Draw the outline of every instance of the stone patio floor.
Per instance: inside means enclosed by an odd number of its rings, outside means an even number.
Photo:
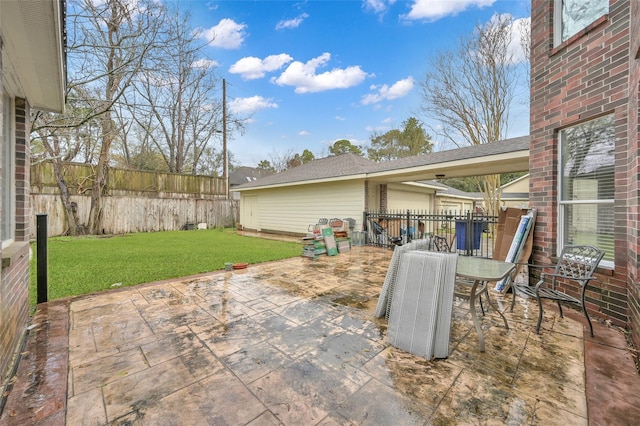
[[[230,272],[225,271],[120,289],[98,294],[40,305],[33,320],[16,377],[0,419],[2,425],[339,425],[350,424],[397,425],[503,424],[576,425],[634,424],[640,417],[640,380],[622,332],[596,322],[594,339],[587,337],[580,313],[571,313],[562,320],[550,306],[546,311],[541,335],[534,332],[538,306],[518,298],[514,312],[505,311],[510,327],[507,331],[496,311],[481,318],[488,350],[481,354],[465,300],[455,299],[449,358],[430,361],[401,351],[385,343],[387,321],[372,317],[392,252],[381,248],[355,247],[348,253],[311,259],[301,257],[257,265]],[[502,309],[509,307],[511,298],[491,294]]]

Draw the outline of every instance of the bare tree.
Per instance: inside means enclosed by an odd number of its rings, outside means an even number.
[[[283,152],[279,152],[274,149],[272,153],[269,155],[269,159],[268,161],[272,168],[277,172],[281,172],[288,169],[292,161],[295,157],[295,153],[293,149],[289,149]]]
[[[155,148],[163,157],[170,172],[180,173],[187,172],[195,173],[208,167],[199,167],[199,163],[204,153],[211,154],[210,146],[215,139],[220,140],[222,125],[222,102],[220,94],[215,95],[218,90],[218,80],[214,74],[215,62],[205,59],[203,51],[205,44],[198,40],[197,36],[189,24],[189,16],[176,9],[170,12],[159,41],[162,46],[153,57],[147,59],[144,71],[134,83],[136,102],[131,105],[133,109],[131,116],[148,135]]]
[[[67,217],[68,233],[73,235],[84,232],[101,233],[102,211],[102,197],[106,187],[112,144],[121,137],[121,129],[117,126],[112,112],[115,103],[119,101],[141,66],[145,57],[154,47],[154,41],[158,26],[162,23],[163,10],[160,4],[152,0],[72,0],[68,2],[67,25],[67,55],[68,73],[66,114],[60,115],[38,113],[33,117],[31,131],[34,136],[34,146],[40,151],[36,161],[52,160]],[[91,203],[88,226],[82,224],[70,200],[64,169],[64,162],[73,160],[84,156],[84,161],[95,165],[91,191]]]
[[[71,194],[70,186],[76,188],[80,194],[86,189],[85,182],[67,182],[67,170],[70,162],[78,162],[91,163],[97,156],[98,148],[96,143],[100,124],[96,117],[85,117],[87,107],[78,107],[76,103],[67,106],[66,114],[62,115],[39,111],[34,112],[31,123],[31,161],[35,164],[46,161],[51,163],[53,171],[60,193],[61,202],[64,208],[66,228],[66,235],[76,235],[84,233],[85,229],[79,219],[76,206],[71,200]],[[75,94],[81,87],[72,87],[70,94]],[[85,120],[77,120],[82,115]]]
[[[512,45],[512,29],[513,19],[507,15],[494,15],[491,21],[485,25],[477,27],[470,37],[462,38],[454,50],[438,53],[431,62],[432,70],[427,75],[422,85],[423,93],[422,109],[427,117],[437,120],[442,126],[432,126],[432,131],[457,145],[477,145],[497,142],[506,138],[509,120],[509,111],[518,81],[518,71],[517,62]],[[484,195],[484,200],[489,214],[496,214],[500,203],[500,175],[487,175],[477,182]]]
[[[163,11],[152,1],[144,3],[135,1],[119,0],[107,0],[103,2],[95,2],[91,0],[80,0],[80,6],[87,16],[77,21],[82,24],[75,32],[80,38],[75,51],[84,55],[86,62],[84,81],[92,82],[99,88],[102,102],[102,111],[100,118],[102,131],[100,149],[92,190],[88,229],[91,234],[100,234],[103,215],[102,197],[106,189],[111,147],[118,131],[115,126],[111,109],[114,103],[119,100],[141,68],[146,56],[153,48]]]

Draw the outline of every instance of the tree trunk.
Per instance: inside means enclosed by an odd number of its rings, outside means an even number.
[[[497,216],[499,211],[501,199],[500,186],[500,174],[495,174],[493,175],[489,175],[483,176],[484,186],[483,199],[484,197],[484,204],[486,208],[486,214],[490,216]]]
[[[86,228],[80,223],[77,211],[77,205],[70,200],[70,196],[66,182],[64,178],[63,165],[60,160],[53,160],[52,163],[57,183],[60,190],[60,196],[64,209],[66,228],[65,234],[68,235],[75,236],[84,234]]]
[[[103,233],[102,225],[103,215],[103,208],[102,197],[106,192],[107,182],[109,167],[109,154],[111,147],[113,137],[111,115],[110,111],[106,111],[101,118],[102,124],[103,139],[95,175],[92,188],[90,213],[88,227],[89,233],[96,235]]]

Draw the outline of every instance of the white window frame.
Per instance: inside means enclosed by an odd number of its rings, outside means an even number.
[[[558,255],[564,249],[567,230],[565,229],[566,209],[567,206],[575,206],[584,205],[597,206],[601,205],[606,206],[610,206],[613,210],[615,202],[615,197],[612,199],[595,199],[563,200],[564,193],[563,190],[564,178],[565,180],[563,171],[565,163],[563,157],[564,131],[570,128],[589,123],[589,121],[571,126],[563,129],[558,132],[558,186],[557,190],[558,198],[558,219],[557,248]],[[610,260],[614,255],[613,251],[605,249],[605,257],[610,258],[601,260],[600,266],[607,268],[614,268],[614,261]],[[615,246],[615,234],[612,230],[613,245]],[[598,223],[598,217],[595,217],[595,222]],[[599,117],[591,121],[604,118]],[[614,122],[612,115],[612,127]],[[612,212],[612,216],[615,217],[614,212]]]
[[[563,7],[565,0],[554,0],[553,21],[553,43],[554,47],[556,47],[567,41],[562,39],[563,21],[562,23]],[[600,18],[600,17],[605,15],[604,14],[594,18],[594,19],[582,28],[586,28],[590,24]],[[567,40],[571,38],[571,37],[579,32],[577,32],[569,36]],[[609,13],[608,8],[605,14]],[[606,0],[608,5],[609,1]]]
[[[2,95],[3,99],[2,106],[2,118],[1,122],[2,130],[1,134],[3,139],[2,144],[2,178],[1,180],[2,212],[1,216],[2,222],[1,226],[2,248],[6,248],[14,242],[15,238],[16,212],[15,165],[15,130],[14,128],[15,118],[14,98],[5,92]]]

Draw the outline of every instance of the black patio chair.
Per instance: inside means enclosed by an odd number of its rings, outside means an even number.
[[[516,292],[537,299],[539,311],[536,333],[539,334],[543,313],[542,299],[555,300],[558,306],[560,317],[563,317],[561,302],[579,305],[587,320],[590,330],[590,336],[594,336],[592,324],[585,306],[585,293],[589,282],[594,279],[595,270],[605,253],[601,250],[591,245],[573,245],[564,247],[556,265],[527,265],[531,268],[543,268],[539,282],[534,286],[523,284],[512,283],[513,291],[511,309],[513,313]],[[580,295],[579,299],[557,288],[558,281],[576,281],[580,287]],[[551,282],[546,283],[549,277]]]
[[[443,252],[451,252],[451,248],[446,238],[441,236],[435,235],[432,238],[432,243],[434,251]]]
[[[390,237],[387,233],[387,229],[375,220],[371,220],[372,228],[376,243],[379,245],[387,245],[389,244],[394,247],[397,246],[402,245],[402,237]]]

